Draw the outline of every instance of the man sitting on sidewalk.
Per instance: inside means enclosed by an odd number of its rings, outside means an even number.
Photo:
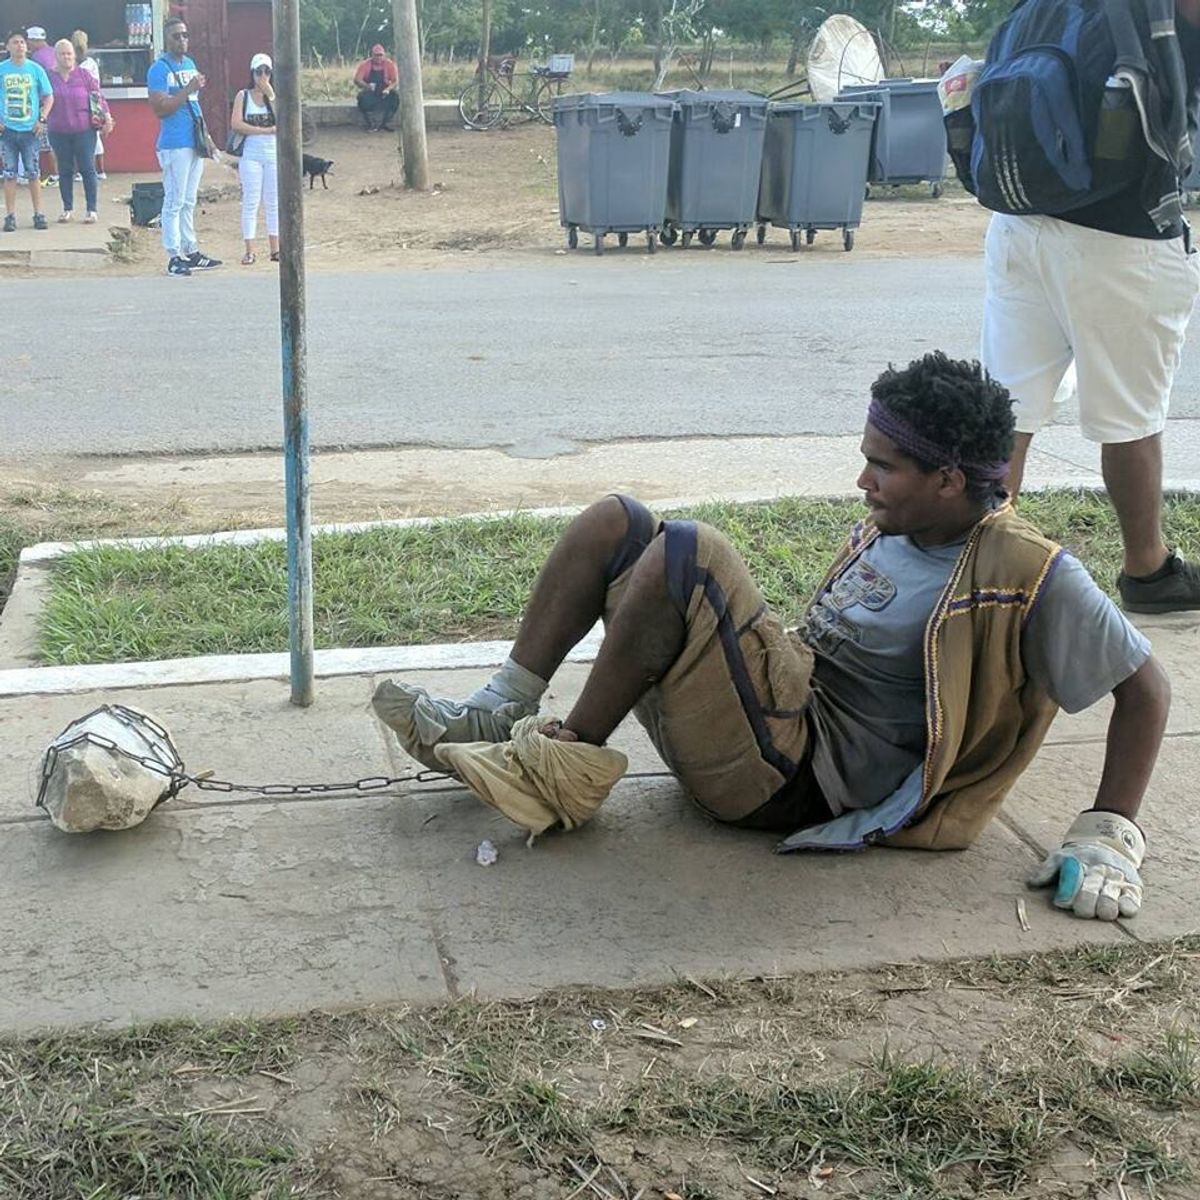
[[[357,105],[367,131],[391,130],[390,122],[397,112],[399,107],[397,64],[387,56],[385,49],[380,43],[371,47],[370,56],[357,66],[354,78],[355,87],[358,91]]]
[[[571,524],[541,570],[509,660],[488,684],[462,701],[435,698],[414,686],[384,682],[375,693],[374,708],[409,753],[430,768],[452,771],[499,810],[535,835],[559,823],[569,830],[590,818],[627,766],[625,757],[604,744],[627,713],[635,712],[668,766],[702,809],[721,822],[792,833],[781,848],[851,849],[871,842],[931,849],[963,849],[976,839],[1038,749],[1059,706],[1073,713],[1114,695],[1105,764],[1093,808],[1080,816],[1030,882],[1058,884],[1054,902],[1082,916],[1113,920],[1139,909],[1144,836],[1133,821],[1156,761],[1169,706],[1169,685],[1147,642],[1093,582],[1080,563],[1015,514],[1003,490],[1014,429],[1010,395],[975,363],[954,362],[937,352],[876,380],[862,444],[866,464],[858,479],[871,515],[856,526],[811,603],[800,638],[786,633],[724,535],[693,520],[658,521],[638,501],[613,496],[590,507]],[[539,700],[564,657],[602,615],[607,633],[580,698],[563,722],[538,719]]]

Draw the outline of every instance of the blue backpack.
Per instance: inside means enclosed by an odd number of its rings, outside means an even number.
[[[1021,0],[995,34],[972,94],[970,109],[947,116],[948,142],[959,176],[985,207],[1008,214],[1063,214],[1122,192],[1140,178],[1145,168],[1146,146],[1132,89],[1113,77],[1116,51],[1104,0]]]

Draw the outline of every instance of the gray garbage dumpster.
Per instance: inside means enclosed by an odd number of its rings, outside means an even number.
[[[880,105],[867,101],[841,102],[821,103],[774,103],[769,106],[759,193],[757,242],[763,244],[768,224],[789,230],[792,250],[799,250],[801,230],[810,245],[818,230],[842,230],[844,250],[852,250],[855,230],[861,222],[872,130]]]
[[[622,247],[631,233],[645,234],[647,250],[653,254],[665,212],[673,101],[650,93],[616,92],[568,95],[553,99],[553,118],[556,131],[560,223],[568,230],[568,246],[576,248],[580,229],[593,234],[595,253],[603,253],[605,234],[616,233]]]
[[[680,91],[661,93],[676,104],[672,124],[666,214],[660,240],[670,246],[681,237],[685,248],[696,235],[704,246],[712,245],[719,230],[732,229],[731,245],[736,251],[743,246],[747,232],[755,220],[760,168],[768,102],[765,96],[740,90]]]
[[[874,84],[852,85],[843,89],[837,100],[869,100],[881,105],[875,126],[868,183],[886,186],[929,182],[931,194],[936,198],[942,194],[947,158],[946,137],[936,80],[906,79],[886,79]]]

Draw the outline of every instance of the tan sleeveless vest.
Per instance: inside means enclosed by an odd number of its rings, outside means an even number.
[[[921,805],[908,825],[878,844],[927,849],[960,849],[968,847],[996,814],[1011,786],[1034,758],[1057,712],[1057,705],[1025,675],[1019,640],[1063,551],[1005,505],[985,516],[973,529],[926,627],[924,646],[927,735]],[[879,534],[869,522],[858,524],[818,591],[819,596]]]

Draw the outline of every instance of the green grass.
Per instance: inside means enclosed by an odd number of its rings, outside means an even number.
[[[132,1196],[160,1196],[183,1200],[276,1200],[303,1194],[309,1171],[285,1132],[260,1119],[200,1112],[206,1105],[188,1094],[186,1079],[201,1071],[219,1079],[256,1070],[278,1070],[290,1060],[288,1045],[295,1027],[287,1021],[261,1025],[247,1022],[223,1026],[165,1024],[125,1033],[58,1033],[37,1038],[0,1040],[0,1195],[9,1200],[53,1200],[60,1197],[117,1200]]]
[[[287,647],[286,550],[280,542],[247,547],[210,546],[197,549],[100,547],[69,554],[56,566],[41,623],[40,655],[47,664],[138,661],[211,654],[281,651]],[[538,568],[567,522],[519,515],[497,520],[449,520],[424,527],[321,536],[314,539],[315,639],[318,648],[411,644],[512,636]],[[690,509],[684,514],[714,523],[727,533],[744,556],[770,603],[791,620],[797,620],[851,523],[863,512],[857,501],[788,499],[758,504],[713,503]],[[1103,587],[1111,588],[1119,566],[1120,535],[1112,510],[1102,495],[1060,491],[1023,498],[1022,512],[1081,557]],[[1169,498],[1165,522],[1172,542],[1200,545],[1200,497]]]

